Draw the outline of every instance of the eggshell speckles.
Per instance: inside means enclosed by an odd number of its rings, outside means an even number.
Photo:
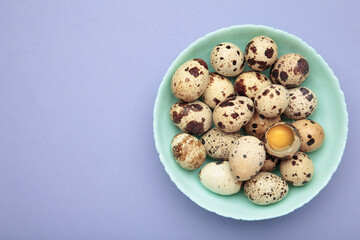
[[[309,182],[312,178],[314,174],[314,166],[312,161],[309,156],[302,152],[298,152],[291,158],[286,160],[282,160],[280,164],[280,170],[281,174],[286,181],[291,184],[295,186],[300,186],[304,185]]]
[[[174,124],[178,127],[184,132],[194,135],[198,135],[203,134],[211,128],[212,122],[212,114],[211,109],[204,103],[199,101],[195,101],[191,103],[178,102],[173,105],[170,110],[170,117]]]
[[[230,80],[227,78],[215,73],[210,73],[209,79],[209,83],[205,91],[202,96],[203,101],[211,108],[213,109],[215,108],[217,104],[224,100],[228,97],[233,96],[235,95],[234,88]]]
[[[213,113],[213,118],[215,125],[219,127],[222,131],[230,133],[231,132],[235,132],[239,131],[241,127],[249,122],[254,112],[254,106],[252,100],[246,97],[239,96],[235,96],[226,99],[216,106]]]
[[[268,118],[272,118],[280,116],[284,112],[287,107],[289,103],[289,94],[286,88],[282,85],[272,84],[273,85],[266,86],[258,91],[255,97],[255,106],[258,112],[262,115]]]
[[[229,161],[232,172],[234,176],[237,180],[241,181],[245,181],[255,176],[259,172],[265,161],[266,154],[265,150],[264,145],[260,140],[255,137],[251,136],[244,136],[234,142],[230,148],[229,155]]]
[[[235,82],[235,90],[236,94],[242,96],[246,96],[254,100],[254,98],[258,90],[268,85],[272,84],[272,82],[264,75],[260,73],[251,71],[250,71],[242,73],[238,76]]]
[[[175,135],[171,143],[172,151],[175,159],[178,164],[183,168],[189,170],[193,170],[199,168],[204,162],[206,158],[206,152],[204,147],[200,141],[195,137],[185,133],[181,133],[176,135]]]
[[[215,71],[220,74],[227,77],[231,77],[239,75],[243,71],[245,64],[244,56],[240,48],[231,43],[225,42],[219,44],[215,46],[211,52],[210,57],[211,64]]]
[[[245,57],[246,61],[250,68],[256,71],[263,71],[267,69],[276,62],[278,54],[278,49],[276,43],[270,38],[266,36],[258,36],[250,40],[246,47],[245,52]]]
[[[293,88],[298,86],[308,77],[309,73],[309,65],[306,59],[302,56],[298,54],[294,53],[290,53],[282,56],[276,62],[271,69],[270,76],[273,83],[280,84],[288,88]]]
[[[306,119],[302,119],[304,120],[299,120],[292,123],[292,124],[298,131],[300,135],[301,144],[300,147],[300,151],[305,152],[310,152],[314,151],[318,149],[322,146],[323,143],[325,138],[325,134],[323,129],[320,124],[312,120]]]
[[[285,116],[291,119],[303,119],[308,117],[313,114],[317,106],[317,98],[315,94],[309,88],[303,87],[298,87],[296,88],[290,89],[288,90],[289,94],[289,104],[287,108],[284,113]]]
[[[280,177],[272,173],[268,172],[259,172],[255,177],[245,182],[244,187],[244,191],[245,195],[249,198],[249,200],[256,204],[263,205],[267,205],[275,203],[285,198],[289,190],[287,183]]]
[[[211,162],[207,164],[203,167],[199,173],[199,177],[201,184],[211,191],[221,195],[231,195],[239,192],[242,184],[242,182],[237,181],[233,176],[230,170],[229,161],[217,161],[215,162]]]
[[[213,158],[215,159],[222,160],[228,160],[229,156],[229,148],[232,143],[241,137],[241,133],[226,133],[217,128],[213,128],[201,137],[201,141],[205,148],[208,155]]]
[[[250,135],[254,136],[262,140],[264,139],[267,129],[274,124],[281,122],[281,118],[282,117],[278,116],[274,118],[266,118],[260,114],[259,114],[256,110],[251,119],[248,124],[247,124],[243,127],[246,133]]]
[[[183,101],[187,102],[191,102],[199,98],[204,92],[208,84],[209,78],[209,74],[208,67],[205,61],[201,59],[193,59],[186,62],[177,69],[172,78],[171,83],[171,89],[175,97]]]

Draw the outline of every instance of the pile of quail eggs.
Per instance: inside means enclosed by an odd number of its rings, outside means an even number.
[[[217,194],[230,195],[238,193],[243,185],[245,196],[254,203],[264,205],[275,203],[285,198],[289,191],[289,185],[302,186],[308,183],[314,175],[314,164],[306,153],[318,150],[324,141],[324,131],[320,124],[307,118],[313,114],[317,106],[317,97],[313,91],[301,85],[309,75],[309,63],[302,55],[294,53],[286,54],[278,58],[278,48],[274,40],[266,36],[255,36],[246,46],[244,54],[239,47],[232,43],[226,42],[220,43],[213,48],[210,54],[210,62],[215,72],[209,73],[208,65],[203,59],[192,59],[181,65],[174,74],[171,81],[172,94],[180,100],[171,106],[170,115],[172,122],[183,132],[174,136],[171,143],[174,158],[180,167],[189,170],[194,170],[202,167],[199,173],[199,180],[204,187]],[[281,176],[271,173],[279,164]],[[214,160],[204,166],[206,155]],[[253,71],[243,72],[246,63]],[[269,77],[260,72],[270,68]],[[234,77],[235,81],[228,79]]]

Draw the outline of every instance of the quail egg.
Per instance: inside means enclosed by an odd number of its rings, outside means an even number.
[[[309,73],[309,65],[306,59],[302,56],[298,54],[294,53],[290,53],[280,57],[273,66],[271,70],[270,75],[271,79],[274,83],[283,85],[287,88],[293,88],[298,86],[308,77]]]
[[[211,162],[207,164],[201,169],[199,173],[199,177],[201,184],[211,191],[221,195],[231,195],[236,193],[240,191],[242,183],[236,180],[233,176],[230,170],[230,166],[228,161],[218,161],[214,162]]]
[[[272,204],[278,202],[286,197],[288,193],[289,189],[288,185],[285,180],[278,176],[272,173],[268,172],[259,172],[256,176],[249,180],[244,183],[244,192],[247,197],[251,201],[256,204],[263,205],[267,205]]]
[[[306,119],[302,119],[304,120],[299,120],[292,123],[292,124],[298,131],[300,135],[301,144],[300,147],[300,151],[305,152],[311,152],[316,150],[320,148],[322,145],[324,141],[325,137],[325,133],[323,129],[320,124],[312,120]]]
[[[213,120],[216,126],[217,126],[223,131],[228,133],[232,132],[236,132],[240,130],[243,125],[247,124],[250,120],[253,114],[254,110],[254,106],[252,100],[249,98],[241,96],[234,96],[226,99],[216,106],[213,113]]]
[[[229,156],[229,148],[231,144],[242,136],[241,134],[237,132],[233,133],[226,133],[222,131],[218,128],[217,127],[210,130],[205,134],[201,137],[201,141],[205,148],[208,155],[212,158],[220,160],[228,160]]]
[[[212,66],[216,72],[222,75],[227,77],[231,77],[239,75],[243,71],[245,64],[244,56],[240,48],[232,43],[224,42],[215,46],[211,52],[210,57],[210,61]]]
[[[299,149],[301,143],[299,134],[296,128],[292,125],[284,122],[279,123],[275,124],[268,129],[265,135],[265,147],[268,153],[273,156],[279,158],[284,159],[292,157]]]
[[[237,180],[241,181],[245,181],[255,176],[259,172],[265,161],[266,156],[266,152],[263,144],[258,138],[251,136],[244,136],[239,139],[235,141],[230,148],[229,153],[229,161],[232,173]]]
[[[289,94],[286,88],[281,85],[273,84],[272,85],[266,86],[258,91],[255,97],[254,103],[257,111],[262,115],[268,118],[272,118],[280,116],[286,109],[289,103]]]
[[[181,133],[174,136],[171,143],[172,151],[175,159],[178,164],[183,168],[189,170],[193,170],[199,168],[204,162],[206,158],[206,152],[204,147],[198,139],[191,135],[185,133]]]
[[[303,119],[308,117],[313,114],[317,106],[317,98],[315,94],[309,88],[303,87],[295,87],[297,88],[290,89],[288,90],[289,94],[289,104],[284,113],[285,116],[290,119]]]
[[[183,101],[187,102],[191,102],[199,98],[205,91],[208,84],[209,78],[209,74],[208,67],[205,61],[201,59],[193,59],[186,62],[177,69],[172,78],[171,83],[171,89],[175,97]]]
[[[289,183],[295,186],[300,186],[304,185],[309,182],[312,178],[314,174],[314,166],[312,161],[308,155],[304,153],[299,151],[291,158],[284,160],[281,161],[280,166],[280,171],[283,178]]]
[[[171,119],[176,126],[180,128],[181,131],[194,135],[198,135],[203,134],[211,128],[212,122],[212,114],[211,109],[204,103],[199,101],[195,101],[190,103],[178,102],[172,105],[170,111],[170,115]]]
[[[213,109],[215,108],[217,104],[224,100],[228,97],[233,96],[235,95],[234,88],[230,80],[227,78],[215,73],[210,73],[209,79],[209,83],[205,91],[202,96],[203,101],[211,108]]]
[[[242,73],[236,78],[235,83],[235,90],[236,94],[242,96],[246,96],[250,98],[254,101],[254,98],[258,90],[268,85],[272,84],[272,82],[265,75],[258,72],[248,71],[243,73]]]
[[[246,61],[250,68],[256,71],[263,71],[269,68],[276,62],[278,54],[278,49],[276,43],[270,38],[266,36],[258,36],[250,40],[246,47],[245,52],[245,57]]]

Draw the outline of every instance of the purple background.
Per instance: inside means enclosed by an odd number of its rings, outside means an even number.
[[[236,1],[223,3],[203,1],[141,1],[0,1],[0,239],[142,239],[187,238],[191,239],[264,238],[270,237],[300,239],[318,238],[325,239],[354,239],[359,233],[359,168],[359,99],[360,27],[358,20],[360,5],[357,1],[245,1]],[[252,222],[238,221],[222,217],[200,208],[179,191],[164,170],[155,148],[152,129],[153,107],[158,87],[168,67],[180,52],[199,37],[220,28],[239,24],[263,24],[286,31],[301,38],[318,51],[334,71],[345,94],[349,113],[349,132],[347,145],[341,164],[326,188],[309,203],[289,215],[271,220]]]

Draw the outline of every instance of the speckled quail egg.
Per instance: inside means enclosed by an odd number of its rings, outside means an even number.
[[[210,61],[212,66],[216,72],[222,75],[227,77],[231,77],[239,75],[243,71],[245,64],[244,56],[242,52],[239,47],[238,47],[232,43],[225,42],[219,44],[215,46],[211,52],[210,57]]]
[[[183,101],[187,102],[191,102],[199,98],[204,92],[208,84],[209,78],[209,74],[208,67],[205,61],[201,59],[193,59],[186,62],[179,67],[174,74],[171,81],[171,89],[175,97]]]
[[[291,158],[284,160],[281,161],[280,166],[280,171],[283,178],[289,183],[295,186],[300,186],[304,185],[309,182],[312,178],[314,174],[314,166],[312,161],[308,155],[304,153],[299,151]]]
[[[259,172],[255,177],[249,180],[244,183],[244,192],[247,197],[251,201],[256,204],[263,205],[267,205],[272,204],[278,202],[286,197],[289,190],[288,184],[280,177],[272,173],[268,172]]]
[[[273,118],[279,116],[284,112],[287,107],[289,103],[289,94],[286,88],[281,85],[273,84],[264,87],[258,91],[255,97],[254,103],[257,110],[260,114],[268,118]]]
[[[281,122],[281,118],[282,117],[278,116],[274,118],[266,118],[262,115],[255,111],[250,121],[243,127],[246,133],[250,135],[254,136],[262,140],[264,139],[266,131],[270,126],[279,122]]]
[[[178,164],[183,168],[189,170],[193,170],[199,168],[204,162],[206,158],[206,152],[204,147],[200,141],[195,137],[191,135],[185,133],[181,133],[174,136],[171,143],[172,151],[175,159]]]
[[[211,128],[212,122],[212,114],[211,109],[204,103],[199,101],[195,101],[190,103],[178,102],[172,105],[170,111],[170,115],[171,119],[176,126],[180,128],[181,131],[194,135],[198,135],[203,134]]]
[[[248,71],[241,74],[236,78],[235,83],[235,90],[236,94],[242,96],[246,96],[254,100],[254,98],[258,90],[268,85],[272,84],[272,82],[265,75],[258,72]]]
[[[227,78],[215,73],[210,73],[209,79],[209,83],[205,91],[202,96],[203,101],[211,108],[213,109],[215,108],[217,104],[224,100],[228,97],[233,96],[235,95],[234,88],[230,80]]]
[[[278,54],[278,49],[276,43],[270,38],[266,36],[257,36],[250,40],[246,47],[245,52],[245,57],[246,61],[250,68],[256,71],[263,71],[269,68],[276,62]]]
[[[280,57],[273,66],[270,73],[271,80],[275,83],[280,84],[288,88],[293,88],[298,86],[308,77],[309,73],[309,65],[306,59],[302,56],[298,54],[294,53],[290,53]]]
[[[268,153],[273,156],[278,158],[285,159],[291,157],[299,150],[301,142],[299,134],[296,128],[292,125],[284,122],[279,123],[275,124],[268,129],[265,135],[265,147]]]
[[[218,126],[222,131],[227,132],[236,132],[240,130],[243,125],[247,124],[250,120],[253,114],[254,110],[254,106],[252,100],[246,97],[240,96],[234,96],[226,99],[216,106],[213,113],[213,120],[216,126]]]
[[[228,160],[229,156],[229,148],[231,144],[242,136],[241,134],[237,132],[233,133],[226,133],[222,131],[218,128],[217,127],[210,130],[205,134],[201,137],[201,141],[205,148],[208,155],[212,158],[220,160]]]
[[[199,174],[199,178],[202,185],[211,191],[221,195],[231,195],[236,193],[240,191],[242,183],[236,180],[233,176],[230,170],[229,161],[217,161],[215,162],[211,162],[207,164],[200,170]]]
[[[308,117],[313,114],[317,106],[317,98],[315,94],[308,88],[304,87],[299,87],[291,89],[288,90],[289,94],[289,104],[287,108],[283,114],[290,119],[303,119]]]
[[[261,169],[259,170],[262,171],[269,172],[273,171],[276,167],[279,161],[279,159],[266,153],[266,159]]]
[[[266,156],[266,152],[263,144],[258,138],[251,136],[243,136],[232,144],[229,151],[229,161],[231,170],[235,178],[240,181],[245,181],[255,176],[259,172],[265,161]]]
[[[299,120],[292,123],[293,126],[299,131],[300,137],[301,142],[300,151],[305,152],[310,152],[314,151],[318,149],[322,146],[323,143],[325,138],[325,134],[323,129],[320,124],[312,120],[306,119],[302,119],[304,120]]]

